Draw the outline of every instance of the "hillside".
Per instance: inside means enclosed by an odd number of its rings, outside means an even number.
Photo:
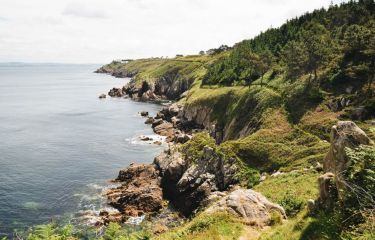
[[[339,120],[354,120],[373,140],[375,135],[374,121],[375,113],[375,84],[374,79],[375,37],[374,1],[360,1],[331,6],[329,9],[320,9],[289,21],[277,29],[269,29],[253,39],[243,41],[217,54],[179,57],[172,59],[158,59],[136,60],[126,64],[114,63],[102,67],[115,75],[134,77],[126,88],[132,87],[138,95],[133,99],[148,100],[162,99],[177,100],[183,107],[182,118],[200,125],[221,145],[213,146],[216,152],[237,159],[238,179],[242,186],[252,187],[282,206],[289,211],[290,221],[260,235],[261,239],[284,239],[290,235],[294,239],[321,239],[342,238],[347,235],[346,231],[357,229],[352,225],[348,227],[334,221],[332,213],[322,212],[313,217],[306,212],[305,207],[308,199],[318,198],[317,180],[319,173],[313,170],[303,174],[303,170],[322,163],[329,149],[331,127]],[[239,223],[224,217],[226,223],[216,220],[195,238],[200,239],[222,229],[222,224],[237,226]],[[258,179],[260,175],[272,174],[276,171],[286,172],[278,178],[268,178],[260,183]],[[202,148],[195,148],[195,152],[188,151],[184,154],[200,156]],[[141,98],[148,90],[156,94],[154,98]],[[301,224],[295,233],[290,232],[291,226]],[[205,217],[201,216],[191,221],[193,225]],[[194,239],[189,234],[177,239]],[[168,238],[181,231],[190,231],[178,229]],[[188,142],[186,149],[196,145]],[[198,146],[203,146],[202,142],[197,142]],[[147,89],[143,86],[147,81]],[[211,140],[205,139],[205,144]],[[130,92],[125,89],[124,94]]]
[[[135,60],[124,63],[115,61],[100,68],[98,72],[111,74],[118,77],[132,77],[130,84],[115,90],[119,98],[126,95],[137,101],[156,101],[171,100],[177,103],[160,112],[160,125],[168,125],[168,131],[179,131],[178,136],[173,133],[165,133],[172,141],[177,140],[173,147],[155,159],[154,164],[160,172],[161,191],[175,208],[190,219],[180,226],[155,231],[153,227],[146,229],[154,233],[149,236],[153,239],[374,239],[374,217],[375,155],[373,142],[375,138],[375,16],[375,5],[373,1],[361,0],[331,6],[327,9],[320,9],[288,21],[279,28],[269,29],[254,38],[236,44],[231,48],[220,49],[196,56],[181,56],[171,59],[152,58]],[[224,193],[224,198],[230,198],[236,187],[243,189],[252,188],[285,210],[286,218],[282,212],[268,211],[269,221],[264,225],[227,213],[210,213],[207,209],[216,203],[202,204],[219,191]],[[345,141],[353,141],[340,149],[344,152],[341,157],[346,160],[345,179],[354,186],[361,186],[363,202],[352,192],[337,184],[337,195],[330,207],[315,205],[313,211],[307,203],[322,198],[322,192],[317,183],[319,176],[327,173],[326,162],[335,158],[328,154]],[[343,131],[336,136],[332,125],[349,126],[356,134]],[[123,232],[118,228],[112,236],[104,239],[121,239]],[[152,125],[158,134],[166,129],[158,130],[154,118]],[[179,135],[189,135],[188,139],[179,142]],[[354,141],[357,135],[361,135],[361,141]],[[332,181],[339,184],[340,179],[336,178]],[[117,226],[110,223],[111,230]],[[339,137],[349,135],[344,140]]]

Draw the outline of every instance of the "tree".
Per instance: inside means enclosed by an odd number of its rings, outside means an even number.
[[[352,25],[347,28],[344,34],[344,50],[345,52],[343,60],[342,67],[346,76],[352,79],[366,79],[368,84],[368,92],[371,96],[373,93],[371,86],[374,81],[375,57],[375,21],[370,21],[366,26],[362,26],[355,24]]]
[[[258,66],[257,66],[261,75],[261,87],[263,84],[263,79],[264,75],[269,69],[270,68],[273,61],[273,56],[270,50],[267,49],[267,50],[262,51],[259,56],[260,57],[259,61]]]
[[[238,75],[239,76],[239,80],[241,80],[245,81],[247,85],[250,85],[252,81],[253,81],[261,76],[260,69],[261,64],[261,60],[260,55],[252,51],[251,49],[247,48],[242,48],[233,58],[235,67],[235,71]]]
[[[314,78],[316,81],[317,77],[317,71],[318,67],[328,60],[330,56],[330,48],[332,47],[331,40],[329,33],[325,27],[321,24],[314,22],[310,22],[307,26],[303,32],[302,30],[302,39],[305,45],[306,45],[306,49],[308,57],[307,66],[307,71],[314,74]]]
[[[282,50],[281,54],[281,58],[284,64],[286,65],[287,69],[287,76],[291,78],[295,78],[297,77],[305,71],[306,66],[308,62],[308,53],[305,44],[301,42],[293,41],[289,41],[284,47]]]

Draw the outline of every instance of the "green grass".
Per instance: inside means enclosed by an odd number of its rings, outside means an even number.
[[[216,55],[195,55],[172,58],[151,58],[134,60],[127,63],[113,62],[102,67],[108,71],[119,73],[130,73],[133,75],[133,82],[136,87],[140,87],[143,81],[153,84],[157,80],[163,77],[172,76],[174,81],[196,81],[201,79],[206,74],[206,67],[217,59],[228,54],[229,53],[224,52]]]
[[[322,162],[329,148],[329,143],[322,141],[317,137],[295,126],[291,125],[286,121],[282,111],[275,110],[266,115],[268,118],[263,120],[262,128],[254,133],[244,138],[236,140],[228,141],[222,144],[224,149],[229,149],[246,164],[261,171],[269,172],[276,170],[289,171],[305,167],[309,167],[317,162]]]
[[[308,240],[339,239],[340,234],[336,220],[331,214],[319,213],[314,216],[310,216],[307,212],[305,205],[308,199],[317,199],[318,195],[318,188],[317,179],[320,174],[311,169],[307,171],[302,171],[286,173],[275,177],[268,176],[265,181],[254,187],[254,190],[258,191],[267,197],[271,201],[279,204],[283,206],[289,216],[288,219],[281,224],[275,225],[263,232],[259,239],[264,240],[282,240],[286,239],[291,240]]]
[[[227,214],[223,213],[209,214],[201,214],[197,216],[190,221],[183,225],[151,239],[158,240],[233,240],[237,239],[241,236],[244,226],[240,221]]]
[[[254,190],[260,192],[265,196],[271,201],[279,204],[283,206],[289,216],[294,215],[300,210],[304,208],[306,203],[308,199],[316,199],[318,196],[318,187],[317,180],[319,175],[320,174],[312,170],[302,171],[286,173],[275,177],[268,176],[266,180],[254,187]]]
[[[214,148],[216,147],[214,139],[210,137],[208,133],[206,132],[202,132],[193,135],[192,139],[181,146],[180,151],[184,154],[186,158],[191,160],[192,161],[202,158],[203,154],[203,150],[205,146],[208,146]]]
[[[293,240],[330,240],[341,239],[339,231],[335,220],[331,218],[331,216],[320,212],[317,216],[309,216],[306,211],[303,211],[295,217],[289,219],[282,224],[281,225],[277,225],[263,232],[259,239],[260,240],[286,240],[284,239]]]

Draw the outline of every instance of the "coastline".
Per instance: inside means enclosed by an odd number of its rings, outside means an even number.
[[[119,172],[118,177],[110,181],[120,186],[118,186],[108,189],[104,194],[107,199],[107,204],[118,211],[110,211],[104,210],[99,213],[100,220],[95,223],[96,226],[106,225],[111,222],[114,222],[139,225],[141,222],[146,221],[146,225],[152,222],[154,233],[161,233],[172,227],[176,227],[185,221],[185,216],[173,206],[169,203],[169,199],[165,199],[160,178],[160,170],[154,165],[157,158],[166,153],[170,154],[171,149],[175,149],[177,143],[183,144],[191,139],[193,131],[197,132],[202,129],[196,129],[190,128],[186,124],[182,125],[178,117],[181,117],[182,111],[182,106],[171,100],[160,97],[145,100],[132,97],[130,93],[122,92],[120,88],[112,88],[107,95],[116,98],[120,97],[129,98],[133,101],[139,101],[160,104],[161,108],[154,117],[147,112],[141,110],[137,113],[145,120],[145,124],[151,127],[156,135],[162,138],[156,140],[147,136],[140,136],[140,140],[152,144],[161,145],[161,140],[168,144],[166,149],[158,153],[153,162],[148,164],[140,164],[132,163]],[[115,77],[123,78],[125,76],[121,76],[105,72]],[[105,98],[102,93],[98,98]]]
[[[187,118],[184,106],[175,101],[165,106],[153,117],[149,116],[147,112],[138,112],[145,120],[145,124],[149,124],[155,133],[165,138],[168,148],[163,151],[149,164],[137,164],[133,163],[119,172],[118,177],[113,181],[121,185],[111,189],[105,193],[109,205],[118,211],[114,213],[104,211],[99,214],[102,219],[97,225],[106,225],[111,222],[126,223],[140,222],[144,219],[148,220],[149,226],[153,234],[161,234],[171,228],[181,225],[185,219],[193,216],[199,211],[209,214],[220,212],[224,210],[249,222],[258,221],[257,226],[262,228],[270,224],[271,212],[277,212],[281,219],[286,219],[285,210],[280,206],[267,200],[262,194],[242,187],[241,180],[237,173],[241,171],[238,161],[234,158],[225,158],[215,150],[216,143],[205,131],[205,126]],[[145,99],[141,97],[146,93],[138,89],[135,91],[143,93],[134,97],[134,93],[125,90],[132,88],[133,80],[122,88],[114,88],[109,91],[110,97],[128,97],[136,101],[154,102],[166,98],[152,93],[155,97],[151,99]],[[198,157],[191,155],[190,150],[194,144],[193,134],[205,139],[203,143],[198,143],[203,155]],[[240,212],[235,209],[251,209]],[[242,200],[228,201],[233,198]],[[258,199],[255,203],[250,199]]]

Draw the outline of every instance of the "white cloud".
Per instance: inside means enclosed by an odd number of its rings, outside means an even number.
[[[96,62],[103,63],[118,58],[134,58],[154,56],[172,56],[178,53],[185,54],[191,54],[224,44],[231,45],[246,38],[250,38],[272,26],[278,27],[288,19],[320,7],[329,5],[331,0],[313,0],[309,1],[291,0],[278,1],[274,0],[103,0],[35,0],[31,1],[19,0],[0,0],[0,61],[74,62]]]
[[[108,18],[108,14],[106,12],[99,8],[97,8],[89,3],[76,2],[72,2],[67,5],[62,13],[64,15],[79,17],[92,18]]]

